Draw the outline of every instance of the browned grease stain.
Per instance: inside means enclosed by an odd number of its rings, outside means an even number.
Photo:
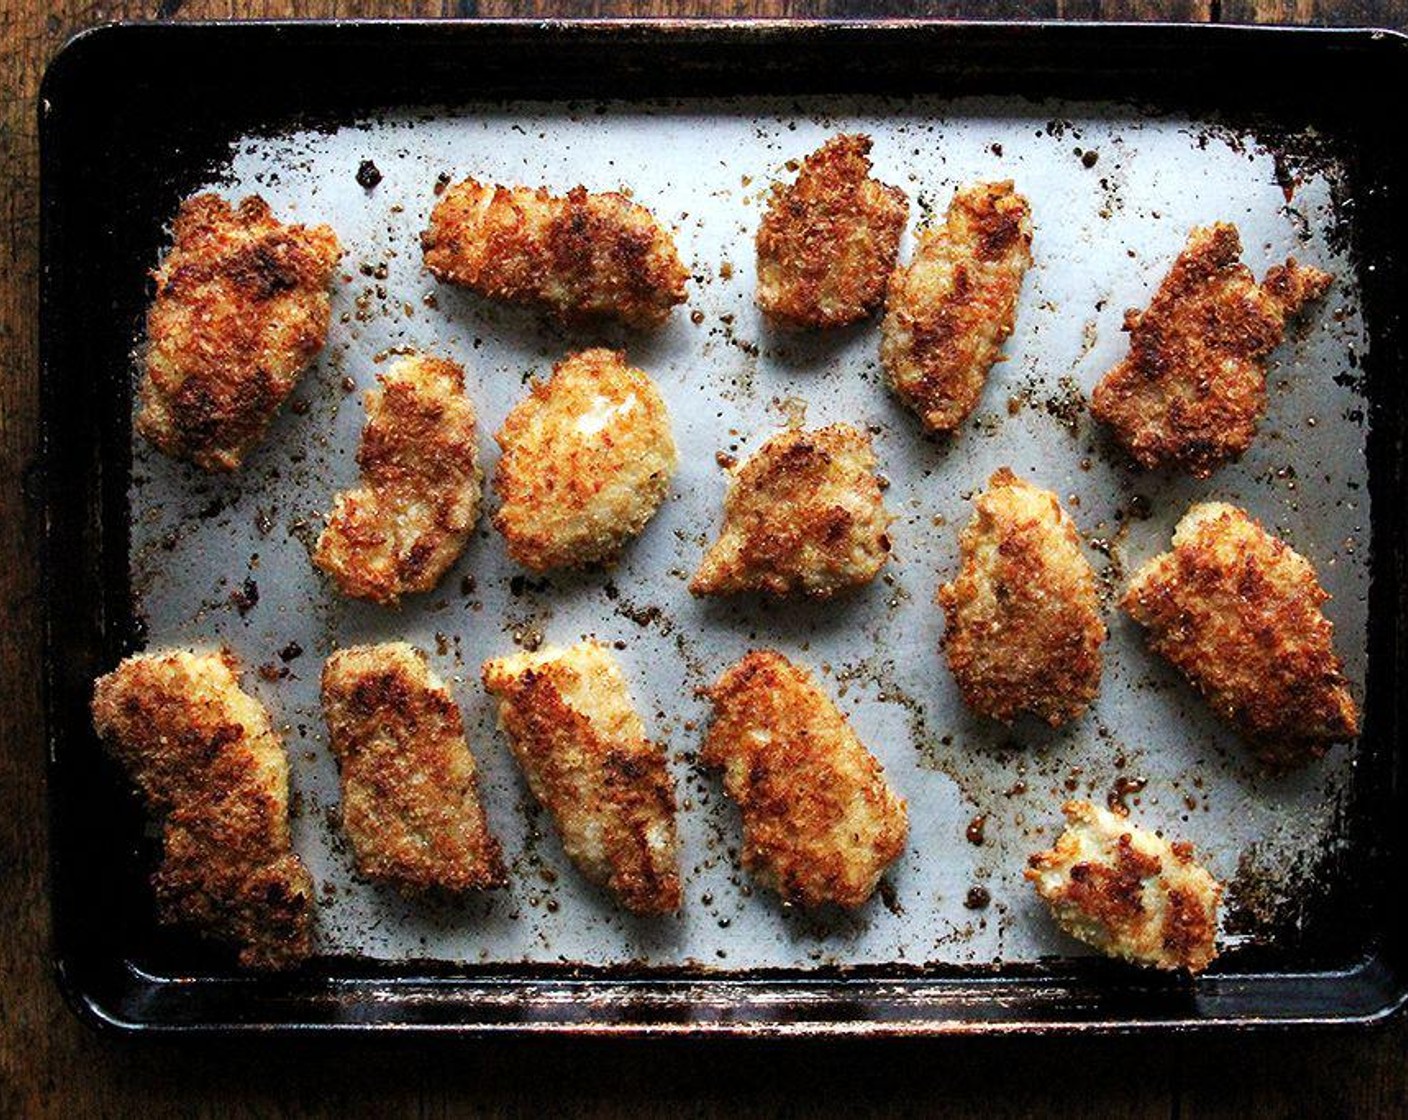
[[[1129,813],[1129,806],[1127,802],[1127,798],[1142,791],[1148,784],[1146,778],[1121,775],[1116,778],[1113,785],[1108,792],[1106,800],[1110,810],[1126,817]]]

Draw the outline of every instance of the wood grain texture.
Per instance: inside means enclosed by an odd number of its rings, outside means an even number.
[[[372,1116],[406,1112],[428,1117],[629,1116],[641,1118],[861,1115],[876,1118],[1066,1116],[1139,1117],[1408,1115],[1408,1025],[1372,1033],[1201,1040],[1079,1039],[1048,1041],[963,1040],[935,1045],[610,1046],[587,1042],[446,1047],[292,1041],[215,1046],[140,1045],[93,1036],[65,1009],[49,974],[42,741],[39,698],[38,521],[25,492],[37,448],[36,350],[38,205],[34,99],[44,64],[70,33],[112,19],[443,16],[906,16],[1141,19],[1408,26],[1408,0],[774,0],[415,0],[151,0],[143,2],[0,0],[0,443],[0,576],[5,634],[0,650],[0,889],[0,1116]]]

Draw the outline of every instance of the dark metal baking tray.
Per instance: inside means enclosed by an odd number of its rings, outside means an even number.
[[[489,1032],[903,1034],[1369,1022],[1387,1017],[1408,999],[1402,920],[1388,877],[1399,857],[1402,617],[1402,322],[1404,149],[1372,107],[1395,102],[1408,82],[1403,37],[1384,32],[1065,24],[406,23],[119,25],[78,36],[51,65],[42,93],[44,494],[46,503],[46,663],[55,955],[61,986],[90,1022],[129,1031],[177,1032],[309,1028]],[[1129,102],[1214,120],[1264,136],[1308,136],[1346,169],[1338,211],[1351,246],[1371,346],[1360,367],[1369,404],[1367,448],[1372,506],[1366,728],[1358,750],[1344,846],[1316,899],[1302,911],[1294,949],[1248,951],[1193,985],[1086,958],[994,966],[872,966],[736,971],[536,964],[484,966],[323,958],[291,977],[240,976],[218,952],[152,925],[145,879],[153,855],[137,807],[91,734],[86,707],[92,679],[143,640],[129,585],[130,353],[167,217],[239,135],[290,126],[345,123],[379,111],[488,100],[848,95],[991,95]]]

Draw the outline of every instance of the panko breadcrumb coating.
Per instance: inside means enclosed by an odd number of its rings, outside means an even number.
[[[430,669],[423,653],[405,642],[347,648],[334,653],[325,664],[321,681],[322,704],[332,750],[338,764],[342,790],[341,820],[356,853],[357,868],[361,875],[415,892],[432,888],[454,891],[505,885],[506,876],[499,845],[489,831],[478,791],[475,762],[467,743],[459,709],[443,682]]]
[[[140,390],[139,432],[163,452],[187,460],[208,471],[235,471],[264,433],[277,410],[325,343],[330,319],[329,285],[343,249],[329,226],[284,225],[273,218],[268,204],[257,196],[246,197],[236,208],[217,196],[203,193],[183,202],[175,219],[173,246],[154,273],[156,293],[147,315],[146,369]]]
[[[1121,604],[1147,631],[1148,644],[1187,676],[1217,712],[1253,744],[1262,760],[1278,768],[1302,764],[1322,755],[1330,744],[1351,739],[1358,733],[1358,714],[1333,645],[1333,627],[1320,608],[1329,597],[1319,584],[1313,565],[1239,509],[1223,502],[1194,505],[1175,528],[1172,551],[1155,557],[1134,574]]]
[[[489,186],[470,178],[447,189],[435,207],[421,241],[427,269],[440,281],[464,286],[485,298],[544,308],[569,325],[613,317],[635,327],[658,327],[685,298],[686,272],[670,234],[647,209],[619,193],[590,194],[580,185],[561,198],[543,188]]]
[[[1271,269],[1260,286],[1240,259],[1241,245],[1237,228],[1228,222],[1194,230],[1145,312],[1126,311],[1124,329],[1130,333],[1130,353],[1097,384],[1091,400],[1092,416],[1111,427],[1118,440],[1144,469],[1176,466],[1203,479],[1224,463],[1240,456],[1250,445],[1267,404],[1266,359],[1283,338],[1286,322],[1325,293],[1333,279],[1328,273],[1290,260]]]
[[[821,328],[853,324],[872,315],[883,302],[886,280],[894,266],[908,214],[908,198],[902,190],[870,178],[872,139],[863,135],[837,135],[804,160],[794,184],[775,184],[757,234],[757,304],[767,316],[787,326]]]
[[[970,185],[955,192],[943,224],[923,231],[910,264],[896,269],[890,279],[882,328],[881,361],[898,396],[918,413],[927,430],[949,432],[957,429],[976,408],[992,366],[1000,359],[1000,347],[1013,330],[1017,301],[1025,274],[1031,263],[1032,228],[1029,203],[1008,181]]]
[[[1102,807],[1083,801],[1069,801],[1062,807],[1068,823],[1052,849],[1033,854],[1025,874],[1066,932],[1109,956],[1159,969],[1201,973],[1215,958],[1221,885],[1196,861],[1192,844],[1167,840]]]
[[[990,477],[988,489],[976,498],[974,515],[961,537],[961,570],[955,580],[940,587],[937,598],[947,617],[943,649],[966,702],[977,712],[1009,724],[1020,711],[1031,712],[1055,727],[1080,715],[1098,693],[1102,669],[1101,648],[1107,632],[1100,615],[1096,578],[1080,547],[1078,532],[1054,493],[1035,487],[1003,467]]]
[[[677,459],[666,404],[651,377],[627,365],[624,354],[595,348],[563,359],[546,382],[534,381],[531,394],[510,412],[496,438],[503,451],[493,483],[501,504],[493,522],[505,537],[511,558],[536,571],[612,560],[629,540],[639,534],[665,498]]]
[[[707,551],[689,586],[694,595],[763,591],[776,595],[799,593],[821,600],[873,580],[888,558],[891,546],[887,530],[892,519],[885,509],[870,437],[850,425],[837,424],[816,430],[791,429],[774,436],[732,473],[724,506],[724,519],[720,537]]]
[[[142,792],[151,811],[162,818],[163,862],[153,878],[160,920],[189,926],[238,948],[240,964],[251,969],[270,970],[295,967],[311,955],[315,884],[290,845],[288,757],[263,705],[239,688],[233,654],[174,651],[131,657],[96,682],[91,709],[96,730]]]
[[[535,798],[552,813],[566,853],[590,881],[608,888],[627,909],[640,914],[671,914],[682,906],[675,794],[663,747],[648,740],[641,720],[631,702],[623,673],[602,644],[587,640],[570,647],[519,653],[484,663],[484,686],[499,700],[499,719]]]
[[[464,390],[464,373],[458,363],[414,354],[399,359],[378,378],[379,387],[366,393],[367,419],[357,456],[362,476],[360,487],[339,493],[312,556],[315,564],[333,578],[343,595],[394,605],[403,594],[432,590],[462,553],[478,516],[482,479],[477,457],[475,411]]]
[[[814,907],[829,903],[848,908],[860,907],[871,896],[884,872],[904,850],[908,827],[907,803],[890,789],[880,763],[863,745],[844,716],[808,673],[774,650],[753,651],[725,671],[709,693],[715,711],[700,758],[705,765],[722,768],[725,791],[740,806],[744,835],[742,860],[749,873],[788,902]]]

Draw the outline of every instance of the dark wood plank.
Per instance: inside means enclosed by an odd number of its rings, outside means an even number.
[[[1185,1042],[1179,1088],[1180,1120],[1202,1120],[1256,1117],[1260,1120],[1296,1120],[1308,1117],[1400,1117],[1408,1115],[1408,1084],[1404,1058],[1408,1029],[1401,1025],[1364,1036],[1337,1032],[1306,1038],[1211,1039],[1197,1045]]]
[[[142,2],[0,0],[0,412],[0,605],[5,629],[0,651],[0,1004],[0,1116],[350,1116],[412,1112],[426,1116],[728,1117],[737,1119],[840,1113],[881,1118],[942,1115],[993,1118],[1033,1115],[1134,1117],[1201,1116],[1408,1115],[1407,1026],[1367,1035],[1164,1041],[1129,1040],[974,1041],[922,1046],[610,1047],[591,1043],[443,1047],[252,1042],[194,1047],[139,1045],[96,1037],[67,1012],[49,975],[39,662],[37,518],[22,494],[37,451],[36,314],[38,211],[34,101],[43,65],[69,34],[107,19],[556,15],[907,16],[1220,20],[1408,26],[1408,0],[994,0],[413,0],[149,0]]]
[[[1402,29],[1408,26],[1408,0],[1223,0],[1221,7],[1221,21],[1226,22],[1300,25],[1355,26],[1375,26]]]
[[[826,0],[476,0],[476,15],[488,18],[593,18],[619,17],[652,18],[795,18],[828,15]]]

